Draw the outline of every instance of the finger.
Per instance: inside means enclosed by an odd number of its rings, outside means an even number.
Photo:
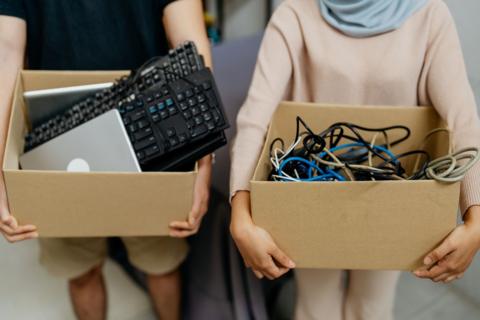
[[[176,238],[185,238],[193,235],[197,233],[198,229],[194,229],[196,230],[171,230],[169,233],[170,236]]]
[[[16,242],[31,239],[38,238],[38,233],[36,232],[29,232],[31,233],[26,233],[17,235],[9,236],[5,236],[8,241],[14,243],[12,242]]]
[[[427,266],[432,266],[436,263],[441,260],[449,254],[455,249],[447,239],[438,247],[427,255],[424,259],[423,263]]]
[[[268,278],[272,280],[273,279],[277,278],[284,274],[286,272],[284,269],[280,270],[280,268],[276,265],[271,257],[269,257],[268,261],[263,263],[260,271]]]
[[[253,272],[258,279],[263,279],[264,277],[264,275],[259,271],[252,269]]]
[[[416,275],[421,278],[425,278],[434,279],[445,273],[448,273],[449,270],[444,266],[436,265],[429,270],[415,272]]]
[[[453,275],[449,276],[445,281],[444,279],[444,283],[451,283],[453,281],[458,279],[458,276],[456,275]]]
[[[198,223],[199,219],[200,221],[206,213],[208,209],[204,202],[200,202],[198,205],[193,207],[189,215],[188,222],[189,220],[190,224],[194,224]]]
[[[444,281],[452,276],[452,273],[446,272],[448,273],[444,273],[437,277],[432,280],[435,282],[439,282]]]
[[[275,247],[271,252],[272,256],[278,264],[282,267],[290,269],[295,267],[295,263],[281,250],[277,247]]]
[[[170,223],[169,227],[175,229],[187,230],[191,230],[195,229],[196,226],[191,224],[187,221],[177,221]]]
[[[24,233],[32,232],[37,230],[36,226],[31,225],[19,226],[18,228],[14,229],[8,225],[0,224],[0,229],[5,233],[10,235],[14,235]]]

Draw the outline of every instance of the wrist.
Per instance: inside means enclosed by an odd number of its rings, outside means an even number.
[[[471,206],[467,211],[464,216],[464,220],[465,226],[467,226],[474,233],[476,241],[479,247],[480,247],[480,206]]]

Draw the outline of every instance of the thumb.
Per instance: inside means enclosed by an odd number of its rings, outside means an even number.
[[[10,225],[12,222],[12,217],[8,209],[9,208],[3,207],[0,210],[0,217],[1,223],[8,225]]]
[[[272,250],[271,254],[272,256],[278,263],[287,268],[295,268],[295,263],[281,250],[277,247],[276,247]]]
[[[431,252],[425,257],[423,262],[425,266],[429,266],[434,264],[441,260],[446,256],[453,251],[454,248],[451,246],[449,241],[445,240],[441,245]]]

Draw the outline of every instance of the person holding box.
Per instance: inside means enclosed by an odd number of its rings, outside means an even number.
[[[275,279],[295,267],[295,262],[279,249],[268,232],[254,224],[251,215],[249,185],[270,122],[277,106],[282,99],[297,101],[365,105],[432,105],[445,121],[452,133],[454,149],[480,146],[480,125],[473,93],[468,81],[460,45],[453,19],[445,3],[440,0],[350,0],[286,0],[278,8],[271,19],[266,30],[248,96],[238,115],[236,139],[232,148],[231,185],[232,209],[231,232],[247,266],[260,278]],[[295,319],[352,319],[381,320],[392,319],[393,304],[399,271],[349,271],[348,286],[344,288],[342,270],[300,270],[296,271],[298,298]],[[460,207],[464,223],[456,228],[439,246],[424,258],[424,267],[414,272],[418,277],[447,282],[460,278],[469,266],[475,254],[480,248],[480,164],[476,163],[466,176],[461,186]]]
[[[31,69],[76,70],[121,70],[138,68],[151,57],[167,54],[169,46],[174,47],[188,41],[194,41],[207,66],[211,67],[211,54],[203,18],[202,0],[146,0],[70,1],[0,0],[0,158],[4,157],[5,139],[11,99],[17,72],[25,66]],[[180,276],[178,268],[189,251],[184,238],[196,233],[207,210],[211,175],[211,155],[199,160],[198,177],[195,183],[193,205],[188,220],[171,223],[170,237],[123,238],[130,260],[134,265],[147,274],[147,282],[156,312],[163,319],[180,319]],[[101,268],[107,253],[106,238],[83,238],[78,239],[40,239],[41,262],[51,273],[68,279],[71,298],[78,319],[106,319],[106,291]],[[39,233],[34,225],[21,225],[9,211],[3,175],[0,180],[0,231],[10,243],[38,237]]]

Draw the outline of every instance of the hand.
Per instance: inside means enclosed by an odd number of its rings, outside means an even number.
[[[6,240],[12,243],[24,240],[36,238],[38,237],[37,228],[32,225],[19,226],[17,220],[10,213],[8,207],[6,193],[4,188],[0,188],[0,232],[2,233]]]
[[[194,184],[193,205],[188,217],[187,221],[175,221],[170,224],[170,237],[183,238],[196,234],[200,228],[201,222],[208,209],[209,198],[210,194],[211,170],[211,157],[210,155],[203,158],[199,161],[199,165],[198,174]]]
[[[232,222],[230,228],[233,238],[244,260],[246,266],[252,269],[255,275],[260,279],[266,277],[271,280],[280,277],[291,269],[295,267],[294,262],[281,250],[277,246],[268,232],[254,224],[250,217],[250,212],[245,210],[245,208],[242,204],[238,205],[239,199],[244,196],[237,194],[232,202]],[[245,211],[240,214],[239,210]]]
[[[236,227],[232,227],[232,236],[243,258],[247,268],[251,268],[255,275],[260,279],[264,277],[264,276],[271,280],[280,277],[291,269],[295,267],[294,262],[281,250],[277,246],[268,232],[252,223],[243,227],[237,231]]]
[[[459,279],[463,276],[465,272],[472,262],[475,255],[480,248],[480,207],[472,207],[466,214],[465,224],[459,226],[445,239],[441,245],[427,255],[424,260],[424,266],[417,269],[414,273],[417,277],[430,279],[436,282],[441,282],[448,283],[454,280]]]

